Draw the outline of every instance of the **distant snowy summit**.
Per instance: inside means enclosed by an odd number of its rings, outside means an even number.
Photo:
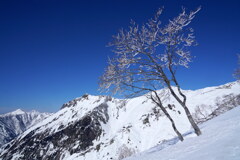
[[[20,134],[26,130],[30,127],[34,125],[44,119],[50,115],[49,113],[41,113],[37,111],[35,111],[25,112],[20,109],[15,110],[15,111],[0,115],[0,147],[4,144],[10,141]]]
[[[19,109],[15,110],[15,111],[4,114],[5,116],[8,115],[16,115],[25,114],[25,112],[20,109]],[[0,116],[1,116],[1,115],[0,114]]]
[[[120,160],[135,154],[146,151],[151,148],[176,137],[176,135],[172,128],[171,124],[161,110],[149,99],[144,95],[139,97],[128,99],[118,99],[108,96],[102,96],[84,95],[64,104],[60,110],[37,123],[22,133],[12,141],[0,148],[0,159],[6,160],[29,159],[83,160]],[[187,105],[197,123],[200,124],[240,105],[240,83],[232,82],[224,85],[195,90],[183,90],[187,98]],[[162,96],[163,100],[163,104],[175,122],[180,132],[185,135],[185,133],[191,131],[191,126],[182,107],[176,101],[172,96],[166,98]],[[163,90],[158,90],[157,93],[162,94]]]

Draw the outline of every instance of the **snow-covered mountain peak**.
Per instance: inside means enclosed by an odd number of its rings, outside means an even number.
[[[0,155],[4,159],[11,159],[12,154],[18,159],[37,159],[41,156],[41,159],[67,159],[90,160],[94,159],[99,160],[119,160],[136,153],[144,151],[176,136],[169,121],[160,109],[145,95],[129,99],[119,99],[108,96],[94,96],[86,94],[64,104],[60,110],[30,128],[13,141],[4,149]],[[235,107],[240,101],[240,83],[232,83],[223,85],[216,87],[210,87],[198,90],[183,90],[187,97],[187,104],[196,121],[200,123],[212,118],[217,115]],[[183,133],[190,130],[191,128],[183,109],[172,96],[165,97],[166,92],[162,89],[157,92],[163,100],[163,104],[171,115],[177,126],[179,131]],[[27,152],[31,149],[31,153]],[[200,110],[201,114],[197,111]]]
[[[10,113],[13,115],[16,114],[14,115],[20,114],[24,114],[25,112],[20,109],[18,109]]]
[[[96,103],[103,100],[104,101],[111,101],[113,98],[111,96],[107,96],[101,95],[97,96],[93,95],[85,94],[80,97],[78,97],[62,105],[61,109],[68,107],[73,107],[77,106],[78,103],[85,103],[83,102],[90,103]]]
[[[47,113],[41,113],[37,111],[35,111],[25,112],[20,109],[15,110],[15,111],[0,115],[0,146],[8,142],[23,132],[30,127],[34,125],[39,122],[51,114]]]
[[[0,115],[0,116],[4,116],[17,115],[25,114],[25,112],[23,110],[19,109],[17,109],[17,110],[3,114],[4,115]]]

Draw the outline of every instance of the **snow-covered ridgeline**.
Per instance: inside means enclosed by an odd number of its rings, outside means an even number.
[[[131,157],[124,159],[125,160],[187,160],[185,159],[193,160],[205,160],[209,159],[214,160],[239,160],[240,154],[240,134],[239,136],[240,128],[240,106],[235,108],[228,112],[223,114],[216,118],[204,123],[200,125],[200,127],[204,134],[199,137],[195,137],[194,133],[190,133],[185,137],[185,141],[181,142],[176,139],[172,139],[165,142],[161,144],[146,151]]]
[[[51,114],[47,113],[41,113],[37,111],[35,111],[25,112],[20,109],[15,110],[15,111],[0,115],[0,146],[1,146],[6,143],[13,139],[20,134],[25,131],[32,126],[39,122]]]
[[[41,157],[41,159],[72,159],[87,160],[98,159],[104,160],[113,159],[117,160],[144,151],[176,136],[169,121],[157,107],[149,100],[144,96],[124,100],[116,99],[106,96],[99,96],[85,95],[64,105],[61,110],[35,125],[23,133],[19,137],[3,148],[0,157],[5,159],[20,158],[18,157],[35,159]],[[187,105],[196,118],[201,120],[208,119],[208,116],[219,107],[218,101],[222,101],[226,99],[226,95],[232,95],[229,97],[237,97],[240,93],[240,84],[236,82],[232,82],[221,86],[213,87],[192,91],[191,90],[183,91],[187,97]],[[180,132],[183,133],[192,129],[182,108],[171,96],[170,98],[164,100],[164,105],[167,107],[169,103],[173,108],[168,108],[169,114],[173,117]],[[195,114],[197,106],[201,106],[201,114]],[[160,89],[158,92],[161,93]]]

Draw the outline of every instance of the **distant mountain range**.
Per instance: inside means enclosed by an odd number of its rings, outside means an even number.
[[[158,107],[144,95],[142,96],[130,99],[118,99],[107,96],[102,96],[84,95],[63,105],[59,111],[45,118],[41,118],[41,122],[34,125],[21,134],[11,142],[3,146],[0,150],[0,159],[8,160],[27,159],[36,160],[40,159],[45,160],[69,160],[120,160],[163,143],[177,136],[171,126],[170,122]],[[240,105],[240,84],[236,82],[232,82],[224,85],[196,90],[183,90],[187,98],[187,104],[194,118],[197,123],[202,123],[219,115]],[[175,122],[177,127],[182,134],[191,131],[191,127],[182,107],[176,101],[172,96],[167,98],[163,96],[163,103]],[[5,124],[17,124],[24,123],[16,121],[17,117]],[[17,134],[22,131],[18,124],[12,132]],[[164,89],[156,91],[160,94],[166,93]],[[30,127],[34,118],[29,118]]]
[[[29,128],[35,124],[39,122],[44,119],[50,115],[49,113],[42,113],[35,111],[25,112],[20,109],[18,109],[12,112],[0,115],[0,146],[10,141]]]

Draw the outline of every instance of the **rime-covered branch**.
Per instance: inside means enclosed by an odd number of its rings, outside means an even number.
[[[163,8],[160,8],[153,18],[149,19],[148,22],[140,26],[133,21],[131,21],[130,26],[126,29],[121,29],[118,34],[113,36],[113,41],[109,43],[115,54],[114,58],[109,59],[108,66],[100,79],[100,88],[104,91],[111,91],[114,93],[122,93],[127,91],[131,95],[137,95],[154,91],[165,87],[168,88],[171,94],[179,103],[184,109],[197,135],[202,134],[194,122],[186,105],[187,98],[181,90],[176,75],[177,68],[181,66],[187,68],[192,60],[191,51],[188,49],[196,44],[193,28],[188,27],[200,9],[187,13],[185,9],[183,8],[181,13],[173,19],[169,20],[167,24],[162,24],[160,19],[163,12]],[[161,99],[151,97],[150,99],[156,101],[158,105],[162,104]],[[177,87],[177,91],[172,88],[173,84]]]

